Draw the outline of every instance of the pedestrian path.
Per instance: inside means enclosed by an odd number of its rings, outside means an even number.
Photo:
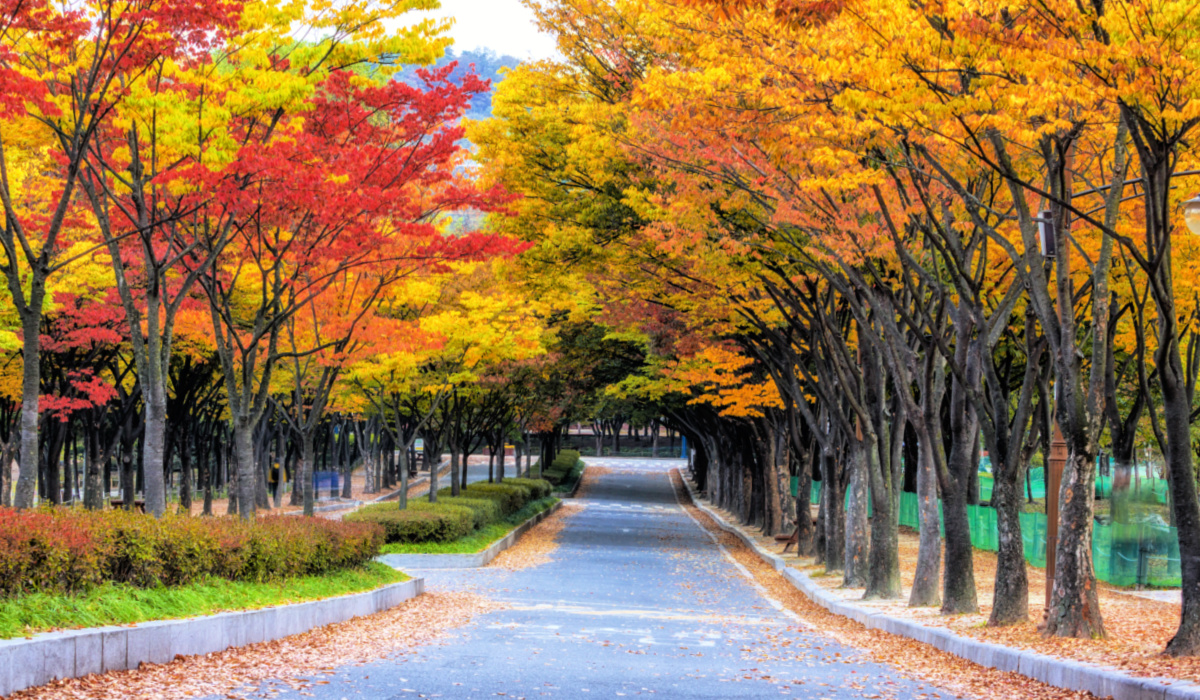
[[[612,470],[590,478],[583,498],[568,508],[551,562],[515,571],[492,566],[473,570],[413,572],[426,578],[428,591],[468,589],[505,604],[501,609],[477,616],[440,643],[414,648],[410,654],[357,666],[338,668],[320,684],[301,691],[281,691],[271,697],[340,700],[344,698],[607,698],[640,696],[658,698],[940,698],[954,695],[902,677],[893,668],[870,661],[852,648],[812,632],[791,614],[779,610],[679,504],[667,473],[679,460],[584,460]]]

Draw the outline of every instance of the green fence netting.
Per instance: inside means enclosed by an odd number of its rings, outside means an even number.
[[[1146,585],[1158,587],[1180,587],[1181,579],[1177,529],[1151,520],[1133,524],[1095,524],[1093,532],[1093,565],[1098,579],[1120,586]],[[1025,557],[1028,563],[1041,568],[1045,568],[1046,516],[1042,513],[1021,513],[1020,517]],[[968,517],[972,542],[975,547],[990,551],[998,551],[998,529],[995,509],[982,505],[968,506]],[[919,529],[918,502],[916,493],[902,492],[899,510],[899,525]],[[812,503],[819,503],[820,485],[817,481],[812,488]],[[939,528],[944,532],[939,502]],[[1156,480],[1143,479],[1143,486]]]

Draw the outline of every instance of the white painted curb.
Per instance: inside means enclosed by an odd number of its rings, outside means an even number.
[[[473,568],[486,566],[500,553],[514,545],[523,534],[558,510],[563,505],[560,500],[549,508],[527,519],[502,538],[493,543],[483,551],[472,554],[386,554],[377,556],[375,560],[394,568],[403,570],[424,569]]]
[[[37,634],[30,638],[0,640],[0,696],[53,681],[118,670],[135,669],[142,663],[166,663],[181,655],[199,655],[299,634],[315,628],[387,610],[424,592],[424,578],[412,579],[365,592],[314,601],[191,618],[146,622],[128,626],[113,626]]]
[[[694,505],[709,516],[721,529],[738,537],[767,563],[779,571],[799,590],[816,603],[833,613],[855,620],[866,627],[913,639],[986,667],[1017,673],[1052,686],[1074,691],[1085,691],[1102,698],[1111,697],[1117,700],[1200,700],[1200,686],[1191,682],[1167,678],[1148,678],[1129,676],[1116,669],[1056,658],[1045,655],[984,642],[957,635],[945,629],[922,625],[916,622],[879,613],[853,604],[833,595],[811,580],[807,574],[789,567],[781,557],[762,548],[753,540],[702,503],[686,476],[680,470],[680,476],[692,499]]]

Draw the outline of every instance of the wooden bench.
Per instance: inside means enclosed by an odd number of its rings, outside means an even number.
[[[777,543],[786,543],[781,553],[782,554],[786,554],[791,547],[798,545],[799,537],[799,529],[797,526],[791,535],[776,535],[774,538]]]
[[[798,546],[799,536],[799,528],[797,526],[791,535],[776,535],[774,538],[777,543],[785,543],[784,549],[782,550],[781,554],[786,554],[791,547]],[[816,518],[814,517],[812,521],[812,525],[814,532],[816,527]]]

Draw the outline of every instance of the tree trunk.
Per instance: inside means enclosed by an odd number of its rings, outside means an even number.
[[[1068,458],[1064,467],[1059,492],[1059,523],[1055,553],[1055,577],[1044,632],[1052,636],[1091,638],[1103,638],[1105,633],[1100,612],[1092,555],[1092,542],[1095,468],[1094,456],[1076,448],[1074,441],[1068,438]]]
[[[869,559],[866,590],[863,599],[889,599],[898,598],[902,596],[899,561],[898,515],[899,484],[896,479],[891,479],[891,488],[871,489],[869,495],[873,509],[870,528]],[[865,448],[869,469],[876,471],[890,470],[875,446],[871,445]]]
[[[919,534],[918,555],[914,581],[909,600],[909,607],[926,607],[939,606],[941,602],[939,591],[939,571],[941,563],[941,542],[934,446],[927,431],[922,431],[918,443],[917,491]]]
[[[145,422],[142,443],[142,459],[144,467],[144,494],[147,512],[157,516],[163,515],[166,508],[166,492],[164,476],[164,462],[166,431],[167,407],[165,381],[156,370],[158,366],[157,358],[149,357],[150,375],[144,384],[143,390]]]
[[[179,486],[180,508],[183,513],[190,515],[192,503],[192,449],[188,433],[184,432],[181,438],[181,447],[179,451],[180,465],[180,481]]]
[[[942,480],[943,518],[945,530],[945,553],[943,579],[943,600],[941,610],[943,614],[973,613],[978,611],[977,597],[973,565],[973,546],[971,542],[967,506],[970,471],[977,470],[977,465],[973,460],[979,440],[979,423],[973,408],[967,400],[965,391],[956,378],[951,386],[950,419],[951,447],[947,466],[948,476]]]
[[[41,390],[40,381],[40,349],[41,315],[39,303],[37,311],[31,309],[24,315],[23,322],[22,354],[23,360],[21,417],[20,424],[20,458],[14,505],[18,509],[25,509],[34,507],[39,467],[39,402]]]
[[[255,453],[254,436],[254,427],[246,417],[240,417],[235,420],[233,428],[236,463],[236,487],[238,513],[244,520],[251,520],[255,517],[256,507],[256,483],[258,479],[258,466]],[[231,488],[231,494],[235,489]]]
[[[1028,620],[1028,582],[1023,539],[1019,514],[1021,501],[1021,477],[1019,473],[1006,475],[995,461],[992,503],[997,515],[998,535],[998,561],[995,581],[993,605],[988,624],[993,627],[1016,624]]]
[[[847,467],[850,471],[849,496],[845,519],[845,553],[843,586],[849,588],[865,588],[867,581],[867,551],[870,532],[870,526],[867,512],[868,482],[865,448],[860,441],[852,440],[849,447]]]
[[[825,554],[824,561],[826,572],[844,571],[846,564],[846,535],[845,490],[838,481],[833,455],[823,455],[824,467],[822,497],[822,508],[825,515]]]
[[[399,494],[397,500],[399,509],[404,511],[407,507],[408,497],[409,466],[408,462],[410,445],[398,440],[400,444],[399,457],[399,479],[400,483]]]

